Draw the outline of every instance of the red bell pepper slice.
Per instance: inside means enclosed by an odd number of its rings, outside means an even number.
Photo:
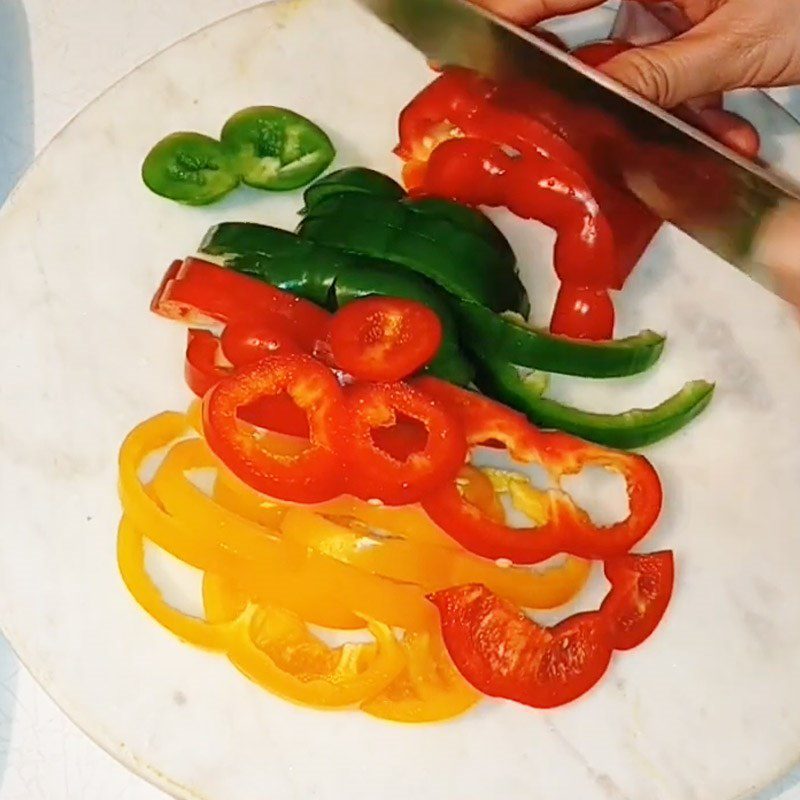
[[[221,335],[220,342],[223,354],[234,366],[243,366],[268,356],[298,353],[302,352],[295,338],[295,326],[279,315],[273,314],[262,318],[258,323],[235,321],[227,324]]]
[[[562,552],[590,559],[604,559],[627,552],[649,532],[659,516],[663,499],[661,483],[652,465],[640,455],[609,450],[558,432],[542,432],[520,414],[481,395],[461,389],[433,378],[420,378],[415,385],[450,409],[462,422],[469,446],[498,442],[504,445],[513,459],[524,464],[538,463],[547,471],[557,487],[564,476],[575,475],[587,466],[599,466],[621,474],[626,481],[630,512],[625,520],[606,527],[599,527],[562,491],[549,493],[549,519],[539,527],[514,528],[486,517],[461,494],[455,482],[447,484],[424,499],[423,505],[431,518],[456,541],[475,554],[492,559],[506,558],[518,564],[538,563]]]
[[[339,495],[344,487],[344,469],[341,453],[347,449],[348,443],[344,425],[345,414],[341,388],[330,370],[308,355],[285,355],[266,358],[244,368],[213,386],[203,399],[204,431],[209,447],[232,472],[254,489],[279,499],[307,503],[320,502]],[[271,398],[285,394],[307,415],[309,430],[309,446],[293,456],[271,451],[258,434],[241,422],[237,411],[265,397]]]
[[[173,261],[151,303],[151,310],[164,317],[197,326],[238,321],[257,322],[277,316],[284,318],[290,325],[295,339],[306,352],[311,352],[317,339],[324,336],[329,320],[329,314],[311,303],[253,278],[196,258],[187,258],[181,264]]]
[[[208,330],[190,329],[188,333],[185,367],[185,378],[188,386],[197,397],[203,398],[208,391],[220,381],[232,375],[236,370],[236,366],[245,366],[245,362],[234,366],[226,358],[219,340]],[[249,405],[239,409],[238,416],[244,421],[275,433],[303,438],[308,438],[309,430],[306,414],[287,394],[283,393],[278,395],[261,397]]]
[[[442,327],[438,316],[425,305],[406,299],[386,297],[369,297],[349,304],[335,314],[330,326],[329,339],[333,358],[338,366],[357,380],[381,382],[399,381],[419,371],[432,360],[438,351],[442,340]]]
[[[348,490],[362,499],[377,499],[388,505],[402,505],[416,502],[444,484],[452,483],[466,459],[467,449],[464,433],[457,418],[425,394],[403,383],[386,384],[355,384],[346,388],[344,393],[348,412],[348,439],[345,450]],[[411,420],[425,427],[425,444],[401,460],[383,449],[373,436],[376,429],[395,427],[399,419]]]
[[[450,588],[433,594],[429,598],[439,610],[444,642],[454,664],[465,679],[485,694],[509,699],[537,708],[549,708],[566,704],[578,698],[599,682],[607,668],[614,650],[627,650],[640,644],[653,632],[663,617],[671,597],[674,579],[673,559],[671,551],[644,555],[629,554],[606,562],[605,570],[612,587],[599,610],[575,615],[548,629],[532,621],[511,603],[498,597],[481,585],[474,584]]]
[[[542,627],[529,619],[513,604],[495,595],[482,585],[470,584],[437,592],[429,598],[439,609],[444,643],[457,669],[470,684],[486,695],[509,699],[536,708],[551,708],[569,703],[584,694],[600,680],[608,668],[612,652],[604,619],[595,612],[576,615],[551,628]]]
[[[604,567],[605,576],[612,586],[601,607],[609,627],[611,645],[617,650],[629,650],[639,645],[651,635],[661,620],[671,599],[674,582],[674,560],[672,552],[665,551],[646,555],[625,554],[606,561]]]

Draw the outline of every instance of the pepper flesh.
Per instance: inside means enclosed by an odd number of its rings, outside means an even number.
[[[456,484],[446,486],[426,498],[423,505],[433,520],[470,551],[487,558],[506,558],[518,564],[538,563],[562,551],[585,558],[605,558],[628,551],[649,532],[659,516],[662,503],[662,488],[656,472],[647,460],[640,456],[602,449],[561,433],[543,433],[530,424],[524,416],[481,396],[429,378],[422,378],[415,383],[460,416],[470,446],[495,441],[506,447],[514,460],[523,464],[538,463],[544,468],[558,488],[563,477],[577,474],[587,466],[604,467],[625,478],[630,511],[623,521],[600,529],[560,488],[546,493],[546,517],[535,527],[516,529],[488,518],[459,493]]]

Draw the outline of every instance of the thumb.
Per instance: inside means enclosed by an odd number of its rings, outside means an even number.
[[[747,67],[741,51],[729,35],[720,35],[704,23],[700,25],[674,40],[642,48],[636,48],[616,56],[601,67],[603,72],[649,100],[665,108],[673,108],[689,100],[708,94],[724,91],[741,86],[745,78]]]

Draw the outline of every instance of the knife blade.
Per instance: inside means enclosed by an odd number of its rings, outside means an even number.
[[[716,140],[593,69],[539,37],[466,0],[356,0],[436,65],[466,67],[496,80],[523,79],[538,83],[573,107],[605,116],[625,130],[629,144],[640,151],[612,171],[646,206],[770,290],[778,294],[768,269],[756,259],[757,232],[772,211],[788,202],[800,201],[800,183],[762,162],[748,160]],[[591,147],[591,137],[583,137],[582,155],[593,168],[599,157],[608,158],[602,147]],[[609,173],[607,162],[601,166],[603,175]]]

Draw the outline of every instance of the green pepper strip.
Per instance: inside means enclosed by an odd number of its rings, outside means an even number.
[[[700,414],[711,402],[714,385],[704,381],[689,382],[678,392],[656,407],[648,409],[633,409],[617,414],[603,414],[584,411],[541,396],[542,384],[535,378],[522,376],[515,366],[492,361],[488,358],[481,359],[478,365],[477,386],[488,395],[526,414],[532,422],[544,428],[557,429],[598,444],[620,449],[636,449],[659,441],[675,433]]]
[[[415,213],[403,204],[368,195],[350,193],[329,197],[318,204],[314,212],[301,222],[298,232],[303,238],[345,251],[399,264],[423,275],[455,296],[481,304],[498,311],[511,310],[527,313],[529,306],[527,296],[516,271],[515,262],[509,259],[506,252],[489,244],[486,240],[442,217]]]
[[[660,358],[664,347],[664,337],[652,331],[644,331],[634,336],[618,340],[595,342],[559,336],[527,325],[521,316],[509,313],[498,315],[476,304],[463,302],[453,305],[462,333],[470,341],[480,341],[482,349],[491,353],[495,359],[524,367],[562,374],[596,378],[606,378],[628,376],[646,371]]]

